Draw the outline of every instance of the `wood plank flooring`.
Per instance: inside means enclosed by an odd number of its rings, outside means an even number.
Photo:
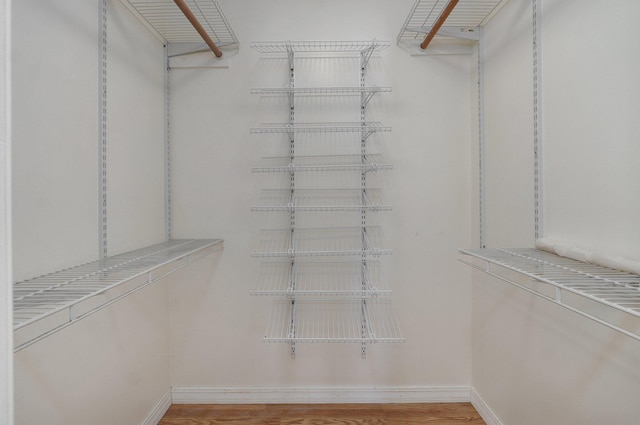
[[[253,405],[172,405],[158,425],[215,425],[219,424],[232,425],[242,424],[247,425],[486,425],[477,412],[470,403],[430,403],[426,404],[300,404],[278,405],[265,404]]]

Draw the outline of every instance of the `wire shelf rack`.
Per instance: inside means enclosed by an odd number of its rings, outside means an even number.
[[[373,95],[377,93],[390,92],[392,91],[391,87],[381,87],[377,86],[361,87],[360,86],[354,87],[292,87],[280,87],[254,88],[250,90],[251,94],[270,95],[325,95],[329,94],[356,95]]]
[[[391,127],[384,126],[379,122],[345,122],[341,123],[267,123],[257,128],[250,129],[250,134],[271,134],[275,133],[286,134],[311,133],[359,133],[363,134],[365,138],[371,134],[381,132],[391,132]]]
[[[275,172],[307,172],[324,171],[328,172],[335,171],[348,171],[371,172],[390,170],[394,169],[392,165],[382,163],[382,156],[378,154],[368,154],[364,156],[354,154],[352,155],[328,155],[306,156],[297,156],[292,161],[290,157],[271,157],[263,158],[264,166],[252,168],[252,172],[256,173]]]
[[[404,41],[422,40],[431,29],[442,13],[448,4],[450,0],[416,0],[397,37],[398,44]],[[460,0],[449,16],[443,28],[450,27],[455,27],[459,31],[465,28],[472,28],[483,26],[500,8],[507,0]]]
[[[293,192],[288,189],[267,189],[262,191],[260,206],[253,206],[250,210],[258,212],[289,211],[369,211],[373,212],[382,211],[391,211],[392,207],[384,202],[381,189],[368,189],[364,191],[360,189],[297,189]]]
[[[284,301],[275,301],[265,337],[265,342],[306,343],[341,343],[359,343],[400,342],[404,341],[395,313],[389,300],[372,300],[360,301],[337,300],[308,302],[304,300]]]
[[[640,276],[617,270],[560,256],[546,251],[530,248],[514,248],[512,249],[477,249],[459,250],[461,254],[480,260],[481,264],[460,259],[462,262],[498,278],[558,304],[572,311],[634,338],[640,340],[640,328],[631,331],[622,328],[612,321],[598,317],[579,306],[575,307],[569,304],[566,294],[575,295],[640,319]],[[502,270],[507,270],[526,276],[532,280],[549,285],[555,289],[555,294],[549,295],[516,282],[505,274]],[[500,266],[492,269],[491,265]]]
[[[153,31],[169,44],[190,43],[200,43],[204,41],[177,6],[173,0],[124,0],[147,25]],[[221,8],[216,0],[185,0],[187,5],[210,37],[218,47],[239,48],[238,40]]]
[[[389,47],[390,43],[386,41],[371,40],[363,41],[274,41],[256,42],[250,43],[250,47],[260,53],[287,53],[291,52],[295,53],[308,52],[314,53],[319,52],[344,53],[361,53],[365,51],[380,51]]]
[[[313,261],[298,261],[292,266],[290,262],[281,261],[265,262],[261,264],[259,277],[255,288],[251,291],[253,295],[305,297],[325,297],[333,296],[367,298],[390,295],[391,291],[380,277],[380,263],[376,260],[371,260],[364,264],[360,261],[329,262]]]
[[[252,254],[253,258],[281,257],[305,257],[371,255],[375,256],[391,254],[391,249],[382,248],[383,235],[380,227],[374,226],[370,227],[318,228],[309,228],[292,230],[288,229],[271,229],[262,231],[262,238],[257,249]]]
[[[13,289],[14,314],[13,319],[14,331],[19,342],[16,346],[16,351],[25,347],[93,313],[200,258],[222,249],[222,241],[217,239],[203,239],[201,240],[174,240],[67,269],[14,284]],[[37,334],[27,329],[37,324]],[[18,334],[24,329],[25,336]]]

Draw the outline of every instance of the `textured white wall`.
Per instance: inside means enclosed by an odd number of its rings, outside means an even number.
[[[628,166],[637,155],[637,122],[632,117],[638,114],[637,68],[635,41],[639,30],[624,21],[638,15],[638,4],[631,1],[576,1],[542,0],[544,149],[545,173],[545,223],[547,232],[578,243],[582,242],[619,252],[637,252],[637,238],[638,174]],[[640,392],[640,374],[637,363],[640,353],[640,343],[481,273],[473,272],[473,387],[506,425],[563,424],[635,424],[640,413],[635,395]],[[532,32],[532,5],[530,0],[511,0],[485,29],[487,48],[487,112],[489,222],[487,239],[491,246],[533,246]],[[614,198],[615,210],[596,214],[591,207],[601,209]]]
[[[24,0],[17,3],[13,14],[14,106],[13,124],[17,149],[13,152],[15,263],[16,281],[98,259],[98,67],[99,1]],[[139,423],[169,387],[168,314],[168,281],[153,285],[40,342],[21,351],[15,357],[16,424]],[[108,236],[110,255],[164,240],[163,113],[163,47],[120,2],[110,0],[108,11],[108,143]]]
[[[0,170],[0,234],[0,287],[0,422],[11,425],[13,421],[13,389],[12,320],[12,300],[11,223],[11,122],[10,118],[11,90],[10,83],[11,79],[10,46],[10,10],[11,2],[6,0],[0,0],[0,18],[2,22],[0,33]]]
[[[243,45],[237,55],[226,58],[229,69],[175,69],[171,71],[171,108],[174,233],[178,237],[224,237],[226,247],[210,282],[197,283],[189,279],[172,295],[172,386],[259,386],[416,387],[468,385],[470,378],[470,296],[467,271],[457,266],[456,248],[469,245],[470,167],[469,163],[471,70],[474,65],[471,56],[411,57],[393,43],[413,1],[357,1],[341,2],[238,0],[221,3]],[[371,114],[393,128],[392,133],[376,136],[383,154],[396,168],[377,177],[394,211],[378,215],[394,254],[384,260],[396,310],[407,341],[403,345],[369,345],[366,361],[361,358],[359,345],[298,344],[296,360],[291,360],[287,344],[264,344],[262,340],[272,299],[249,296],[260,261],[249,258],[263,217],[249,211],[265,176],[250,173],[265,143],[248,130],[268,120],[287,119],[286,106],[248,93],[265,75],[272,76],[279,63],[263,59],[248,47],[250,41],[287,40],[358,40],[375,38],[393,42],[370,66],[372,75],[380,75],[379,85],[392,85],[393,93],[380,95],[371,105]],[[357,74],[358,70],[345,67],[344,71]],[[287,70],[280,67],[285,83]],[[323,113],[317,106],[312,112]]]

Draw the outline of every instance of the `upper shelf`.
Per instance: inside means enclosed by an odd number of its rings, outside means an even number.
[[[437,37],[450,37],[469,40],[477,40],[475,28],[484,26],[508,0],[460,0],[437,33]],[[449,4],[449,0],[416,0],[397,37],[397,44],[402,47],[416,48],[422,42],[434,26]]]
[[[460,250],[461,253],[477,261],[462,261],[489,274],[557,304],[633,338],[640,340],[640,275],[633,274],[560,256],[546,251],[526,248],[518,249],[478,249]],[[532,287],[529,282],[518,281],[506,271],[517,272],[532,281],[549,285],[553,291],[545,291],[544,287]],[[613,312],[624,312],[629,320],[620,320]],[[622,323],[626,324],[629,328],[623,328]],[[588,300],[595,304],[584,303]],[[635,328],[630,322],[635,322]]]
[[[361,53],[384,50],[390,46],[389,42],[374,40],[369,40],[365,41],[278,41],[256,42],[251,43],[250,47],[261,53],[294,53],[305,52],[352,53]]]
[[[14,284],[13,290],[15,350],[17,351],[95,312],[200,258],[222,249],[222,240],[173,240],[141,249],[107,258]]]
[[[173,0],[122,0],[142,21],[151,31],[168,44],[170,56],[208,49],[207,45]],[[186,4],[208,35],[215,43],[219,47],[223,49],[238,49],[239,43],[217,0],[185,0]]]

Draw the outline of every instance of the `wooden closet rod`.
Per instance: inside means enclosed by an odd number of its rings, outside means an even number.
[[[455,7],[460,0],[450,0],[449,2],[428,34],[424,40],[420,45],[421,49],[426,49],[439,30]]]
[[[184,0],[174,0],[175,4],[179,7],[182,12],[212,51],[218,58],[222,57],[222,53],[220,50],[209,36],[190,9]]]

